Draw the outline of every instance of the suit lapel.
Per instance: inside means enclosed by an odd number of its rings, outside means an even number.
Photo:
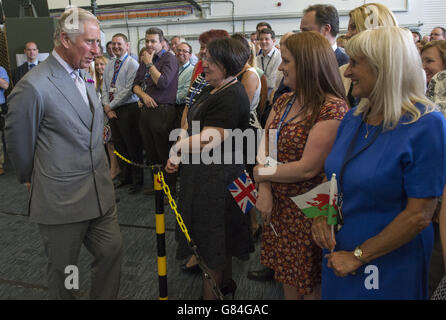
[[[83,124],[91,131],[93,116],[88,105],[87,107],[76,85],[68,73],[51,54],[48,58],[50,66],[52,70],[52,76],[47,77],[66,99],[74,110],[78,115]]]
[[[98,100],[94,83],[90,83],[86,82],[85,84],[87,93],[88,99],[90,103],[90,107],[92,112],[94,113],[98,106]],[[86,73],[85,71],[81,70],[81,75],[84,79],[87,78]]]

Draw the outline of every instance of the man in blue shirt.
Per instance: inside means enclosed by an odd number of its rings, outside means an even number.
[[[3,114],[6,113],[6,106],[5,91],[8,89],[9,85],[9,79],[8,75],[6,71],[3,67],[0,67],[0,176],[4,174],[5,173],[3,167],[4,162],[3,141],[3,135],[4,123]]]
[[[112,48],[116,58],[106,65],[103,82],[102,91],[102,103],[106,114],[110,121],[113,142],[116,149],[119,153],[136,163],[142,163],[143,158],[142,153],[142,142],[138,127],[140,112],[137,102],[139,98],[132,91],[132,87],[135,76],[139,66],[137,62],[129,56],[129,45],[127,36],[119,32],[112,37]],[[143,170],[120,160],[121,172],[121,181],[117,186],[118,188],[131,183],[129,194],[136,194],[142,189],[143,181]]]
[[[31,41],[30,41],[25,44],[24,54],[26,55],[27,61],[12,71],[12,76],[13,84],[16,85],[19,80],[30,70],[39,63],[38,58],[39,51],[36,43]]]

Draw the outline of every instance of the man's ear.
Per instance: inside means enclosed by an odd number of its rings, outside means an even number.
[[[322,30],[322,34],[325,38],[326,36],[331,34],[331,25],[329,24],[327,24],[323,26],[321,32]]]
[[[69,48],[72,43],[71,40],[66,32],[61,32],[60,35],[60,42],[64,48]]]

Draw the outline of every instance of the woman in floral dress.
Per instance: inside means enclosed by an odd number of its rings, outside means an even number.
[[[262,235],[261,263],[275,271],[275,280],[283,284],[285,299],[319,298],[320,292],[322,251],[313,241],[311,237],[312,220],[305,217],[290,198],[305,193],[321,183],[324,176],[323,171],[325,159],[332,147],[340,121],[348,110],[344,91],[333,50],[324,37],[314,32],[304,32],[288,37],[282,50],[282,63],[279,68],[284,74],[284,84],[295,91],[281,96],[274,106],[266,125],[265,152],[260,151],[259,158],[261,163],[255,167],[254,174],[259,186],[259,194],[256,206],[262,214],[264,222],[264,231]],[[272,168],[265,168],[265,155],[278,161],[278,165]]]

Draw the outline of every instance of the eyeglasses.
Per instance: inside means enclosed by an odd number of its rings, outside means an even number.
[[[177,52],[180,53],[190,53],[190,51],[185,50],[181,49],[177,49]]]

